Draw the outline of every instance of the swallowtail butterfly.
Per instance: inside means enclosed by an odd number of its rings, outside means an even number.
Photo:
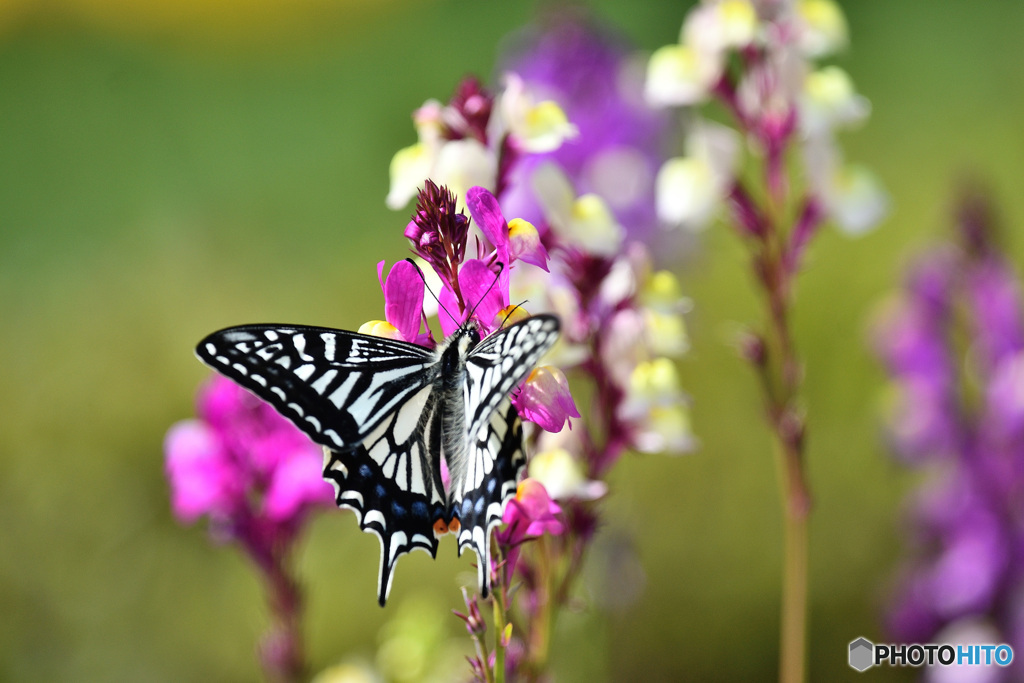
[[[324,477],[334,485],[337,505],[356,512],[361,529],[377,535],[381,548],[377,598],[383,607],[390,590],[396,558],[419,547],[436,557],[439,536],[450,531],[457,534],[459,555],[468,547],[477,554],[479,588],[485,597],[489,590],[490,537],[515,489],[526,459],[522,449],[522,427],[509,396],[558,337],[559,321],[551,315],[538,315],[509,326],[481,340],[478,326],[470,320],[434,351],[415,344],[329,328],[267,324],[232,327],[211,334],[199,343],[195,352],[203,362],[264,399],[324,449]],[[448,467],[450,481],[446,491],[441,474],[442,454]]]

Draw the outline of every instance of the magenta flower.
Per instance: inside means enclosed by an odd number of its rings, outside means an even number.
[[[556,367],[550,366],[542,366],[533,370],[513,401],[516,408],[522,418],[535,423],[548,432],[560,432],[570,418],[579,418],[580,414],[571,395],[567,380],[563,372]]]
[[[216,433],[209,425],[197,420],[188,420],[177,423],[170,429],[165,439],[166,473],[172,484],[171,501],[175,517],[186,523],[191,523],[204,514],[227,514],[235,497],[233,490],[234,480],[221,442]]]
[[[499,262],[510,266],[515,260],[522,260],[547,271],[548,254],[535,227],[531,224],[520,219],[507,222],[499,206],[497,198],[485,188],[476,186],[469,189],[466,196],[466,202],[474,222],[488,240],[495,248],[495,256]]]
[[[529,538],[536,538],[546,533],[559,536],[565,528],[557,516],[561,511],[560,506],[551,499],[543,485],[539,481],[527,478],[519,484],[515,498],[510,501],[501,520],[508,526],[498,534],[500,542],[511,547]]]
[[[248,526],[252,518],[272,523],[263,532],[275,538],[292,534],[312,508],[333,506],[333,493],[321,476],[322,455],[320,448],[268,405],[226,378],[215,375],[200,391],[198,402],[199,419],[179,422],[170,429],[165,441],[166,471],[171,487],[172,506],[176,516],[188,524],[204,514],[233,534]]]
[[[334,509],[334,493],[321,475],[322,450],[270,406],[223,376],[216,375],[201,387],[197,403],[198,419],[185,420],[171,427],[165,440],[165,469],[170,484],[172,509],[178,520],[190,524],[206,514],[217,539],[237,543],[262,575],[273,622],[259,649],[262,662],[270,680],[297,680],[306,678],[301,630],[302,595],[297,581],[291,574],[291,553],[304,523],[315,509]]]
[[[385,261],[378,262],[378,275],[385,298],[385,320],[394,330],[393,334],[395,338],[424,346],[432,347],[434,343],[428,327],[425,331],[423,309],[425,294],[425,286],[422,275],[417,270],[416,266],[407,261],[400,261],[392,267],[386,280],[382,279]]]
[[[454,333],[456,329],[468,319],[470,312],[481,324],[483,333],[488,334],[498,329],[501,325],[503,316],[499,315],[509,304],[508,276],[497,273],[482,260],[472,259],[463,263],[459,271],[459,287],[465,300],[473,304],[466,309],[459,306],[458,298],[451,288],[445,286],[439,294],[439,302],[450,315],[443,312],[439,315],[441,327],[446,337]],[[457,315],[457,319],[452,318]]]
[[[515,569],[521,544],[546,534],[559,537],[566,529],[559,516],[562,511],[559,505],[552,500],[543,485],[535,479],[528,478],[519,483],[516,495],[507,505],[502,520],[506,527],[497,532],[495,537],[498,543],[505,548],[505,563],[504,570],[506,577],[511,577]]]

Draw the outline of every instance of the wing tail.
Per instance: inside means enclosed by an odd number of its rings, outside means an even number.
[[[334,485],[338,507],[351,509],[356,513],[360,528],[377,536],[381,551],[378,578],[378,601],[383,607],[389,594],[397,561],[403,555],[417,549],[423,550],[436,557],[438,541],[433,532],[433,521],[444,514],[444,507],[439,500],[426,491],[419,492],[404,489],[382,474],[382,469],[362,444],[346,451],[335,451],[325,448],[324,477]],[[408,452],[406,458],[419,457],[417,453]]]

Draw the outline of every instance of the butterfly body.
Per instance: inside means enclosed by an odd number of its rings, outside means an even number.
[[[478,325],[470,320],[435,349],[331,328],[284,325],[251,325],[229,328],[209,335],[195,349],[200,360],[262,397],[324,449],[324,477],[335,486],[337,505],[355,510],[361,529],[375,534],[382,545],[377,597],[383,606],[389,591],[397,557],[418,548],[436,556],[439,535],[457,533],[459,553],[469,547],[478,554],[478,581],[485,596],[489,588],[490,531],[500,522],[506,501],[514,495],[517,479],[525,464],[521,423],[509,396],[558,337],[559,322],[556,317],[543,315],[530,318],[481,339]],[[451,478],[446,488],[441,471],[443,456]]]

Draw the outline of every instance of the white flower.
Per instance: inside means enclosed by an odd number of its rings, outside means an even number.
[[[722,0],[718,2],[699,4],[692,9],[686,18],[681,31],[680,42],[693,48],[701,53],[709,55],[722,53],[729,49],[742,48],[752,43],[756,35],[758,24],[757,12],[749,0]]]
[[[620,415],[634,425],[634,442],[638,450],[645,452],[666,452],[679,453],[691,450],[694,444],[689,417],[675,364],[667,358],[658,358],[636,364],[630,379],[625,400],[620,409]]]
[[[581,462],[565,448],[551,448],[535,453],[529,463],[529,477],[541,482],[553,500],[594,500],[603,496],[608,489],[604,482],[587,479]],[[567,426],[563,431],[569,430]]]
[[[806,136],[822,135],[837,127],[856,125],[866,119],[870,112],[870,102],[855,91],[852,81],[846,72],[836,66],[830,66],[808,74],[799,100],[801,128]]]
[[[624,237],[625,232],[602,198],[592,193],[577,197],[571,183],[562,170],[555,163],[547,162],[538,167],[531,177],[531,185],[546,218],[554,231],[564,240],[582,247],[591,253],[608,256],[617,253]]]
[[[738,157],[740,141],[735,131],[720,124],[704,121],[697,121],[687,141],[687,156],[669,159],[659,171],[656,181],[656,205],[659,218],[669,226],[680,226],[692,230],[700,230],[707,226],[721,202],[733,178],[735,165]]]
[[[523,151],[530,153],[542,153],[554,151],[560,147],[564,141],[578,135],[577,127],[569,122],[562,108],[553,99],[536,102],[520,77],[512,72],[505,75],[505,88],[499,98],[497,110],[501,116],[499,126],[513,137]],[[489,137],[496,139],[501,137],[500,133]]]
[[[707,99],[710,89],[720,77],[722,64],[717,54],[711,55],[701,54],[690,46],[674,44],[661,47],[653,53],[648,63],[644,94],[647,102],[653,107],[688,106],[702,102]]]
[[[798,43],[802,54],[812,58],[819,58],[835,52],[846,46],[848,38],[846,21],[841,9],[833,0],[800,0],[797,6],[797,14],[800,20]]]
[[[440,148],[433,167],[428,177],[438,184],[447,186],[458,198],[460,208],[464,206],[464,199],[466,191],[473,186],[494,187],[497,173],[497,160],[494,152],[473,137],[445,142]]]
[[[863,234],[878,224],[889,212],[890,200],[881,183],[869,169],[859,165],[849,165],[842,163],[839,152],[828,135],[809,139],[804,147],[809,183],[824,205],[829,215],[844,232],[851,235]]]
[[[687,16],[681,29],[679,43],[662,47],[653,53],[648,63],[645,96],[650,106],[686,106],[703,102],[722,75],[729,50],[745,47],[754,41],[757,31],[757,13],[750,0],[723,0],[719,2],[701,4],[692,9]]]
[[[387,207],[394,210],[404,207],[412,198],[416,196],[424,181],[430,174],[435,162],[436,150],[430,145],[421,142],[399,150],[394,156],[390,164],[390,189],[385,201]]]

